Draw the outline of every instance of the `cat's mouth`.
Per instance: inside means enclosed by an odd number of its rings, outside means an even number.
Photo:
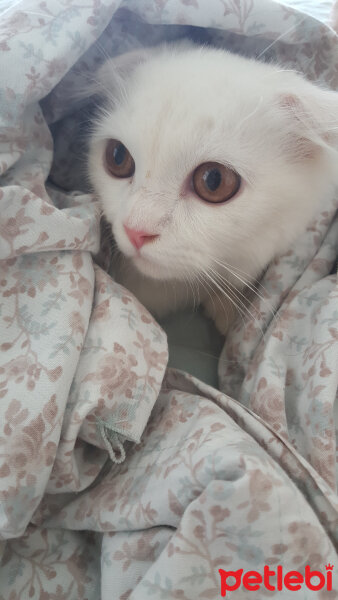
[[[156,260],[138,253],[131,259],[135,267],[142,273],[147,276],[152,277],[156,279],[166,279],[168,276],[167,269]]]
[[[138,254],[130,258],[133,264],[139,272],[148,277],[158,280],[179,279],[177,271],[177,267],[172,267],[166,263],[164,264],[156,258],[151,258],[138,253]]]
[[[185,279],[184,273],[180,274],[177,260],[169,260],[167,255],[163,256],[160,252],[152,252],[147,247],[143,248],[132,248],[124,247],[125,245],[115,238],[119,251],[140,273],[148,277],[158,280],[176,280]]]

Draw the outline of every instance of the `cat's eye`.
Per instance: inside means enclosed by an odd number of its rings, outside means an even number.
[[[105,162],[108,172],[115,177],[120,178],[129,178],[135,173],[135,163],[127,148],[119,140],[111,139],[107,142],[105,153]]]
[[[198,166],[193,173],[192,182],[195,193],[204,201],[212,203],[223,203],[232,198],[239,190],[241,183],[241,178],[235,171],[224,165],[214,162],[207,162]]]

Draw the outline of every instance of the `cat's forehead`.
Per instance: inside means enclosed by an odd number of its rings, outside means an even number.
[[[206,52],[194,51],[181,53],[166,53],[153,56],[136,68],[127,80],[124,92],[109,112],[104,126],[106,137],[116,137],[126,145],[140,166],[144,162],[144,169],[159,166],[159,171],[169,172],[171,164],[175,170],[184,172],[206,159],[224,162],[243,170],[252,169],[255,158],[259,160],[260,143],[264,154],[266,150],[266,140],[264,136],[264,128],[270,129],[271,121],[265,106],[269,103],[273,86],[276,82],[275,72],[272,68],[215,50]]]
[[[143,110],[148,117],[160,118],[164,117],[182,121],[188,115],[192,118],[207,120],[225,118],[235,112],[241,112],[242,107],[249,106],[263,95],[267,96],[269,89],[268,77],[270,70],[254,63],[249,63],[238,57],[229,57],[225,52],[220,53],[216,51],[199,54],[195,51],[174,55],[154,56],[136,68],[128,82],[127,94],[121,102],[121,106],[127,109],[131,118]]]
[[[264,127],[265,109],[276,84],[276,74],[271,67],[228,54],[223,51],[201,49],[200,53],[195,49],[184,52],[167,52],[155,54],[136,68],[126,82],[126,86],[112,111],[111,123],[126,135],[129,131],[131,137],[142,137],[145,144],[152,139],[152,144],[159,137],[179,147],[180,137],[185,148],[190,140],[193,145],[198,141],[208,144],[208,136],[213,136],[215,140],[236,135],[239,126],[248,116],[258,109],[261,113],[261,126]]]

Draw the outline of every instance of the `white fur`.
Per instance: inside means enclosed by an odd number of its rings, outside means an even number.
[[[222,50],[184,45],[166,46],[109,60],[97,75],[107,102],[96,124],[90,148],[89,167],[92,184],[102,203],[104,214],[111,224],[118,247],[126,258],[119,279],[136,294],[145,305],[158,316],[194,300],[194,292],[212,316],[221,331],[225,332],[232,318],[225,292],[230,293],[223,280],[243,293],[245,283],[255,280],[274,257],[288,249],[320,208],[321,201],[338,183],[337,152],[338,94],[317,88],[295,73],[234,55]],[[237,195],[226,204],[214,205],[201,201],[186,184],[195,168],[205,161],[215,161],[233,167],[242,177],[242,186]],[[104,148],[108,138],[119,139],[127,148],[135,160],[136,170],[132,179],[115,179],[104,170]],[[156,240],[143,246],[138,255],[123,229],[124,222],[130,227],[160,235]]]

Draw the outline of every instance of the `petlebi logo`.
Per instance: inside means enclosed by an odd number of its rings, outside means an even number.
[[[228,592],[234,592],[239,589],[243,588],[249,591],[256,591],[264,588],[269,591],[281,591],[285,589],[292,591],[298,591],[304,587],[313,591],[318,591],[324,589],[332,592],[332,572],[335,565],[329,564],[325,565],[326,573],[316,570],[312,570],[309,565],[305,565],[305,570],[303,574],[296,570],[284,571],[283,566],[279,565],[273,571],[268,565],[264,565],[263,574],[253,570],[244,572],[243,568],[236,571],[227,571],[223,569],[219,569],[219,573],[221,578],[221,596],[226,597]],[[235,599],[236,595],[231,593],[231,598]]]

